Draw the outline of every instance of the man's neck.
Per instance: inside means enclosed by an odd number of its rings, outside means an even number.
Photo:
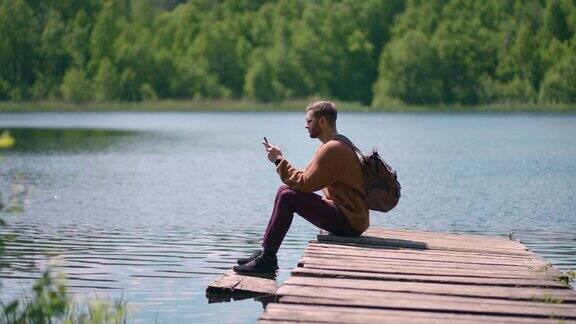
[[[338,133],[336,129],[332,129],[322,133],[318,136],[318,138],[321,142],[325,144],[326,143],[332,139],[334,138],[334,136],[338,135]]]

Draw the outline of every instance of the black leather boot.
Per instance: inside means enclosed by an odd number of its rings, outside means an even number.
[[[247,263],[243,265],[234,266],[233,269],[236,273],[248,275],[252,275],[265,274],[275,273],[278,268],[277,258],[276,255],[268,255],[263,253]]]
[[[252,254],[249,257],[245,258],[241,258],[237,259],[238,266],[239,265],[243,265],[248,263],[253,260],[257,257],[262,255],[264,252],[262,249],[260,250],[254,250]]]

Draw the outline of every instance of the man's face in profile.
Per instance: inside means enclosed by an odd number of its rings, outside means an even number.
[[[318,120],[317,118],[313,116],[313,113],[310,109],[307,113],[306,118],[306,127],[304,127],[308,130],[310,138],[317,138],[320,134],[320,129],[319,125]]]

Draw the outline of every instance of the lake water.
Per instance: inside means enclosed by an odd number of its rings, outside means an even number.
[[[1,231],[14,236],[8,244],[5,259],[10,265],[0,273],[2,285],[0,295],[3,300],[23,294],[47,265],[45,254],[51,254],[52,269],[66,274],[69,288],[77,298],[100,296],[122,297],[129,301],[130,322],[254,322],[261,313],[263,304],[252,299],[223,303],[208,303],[204,291],[207,284],[233,265],[235,259],[257,248],[270,213],[276,188],[281,184],[272,164],[267,161],[261,142],[263,136],[283,149],[285,156],[297,166],[304,167],[320,142],[309,139],[304,127],[304,113],[0,113],[0,132],[9,128],[17,143],[10,150],[0,150],[0,191],[5,208],[1,212],[9,227]],[[375,146],[398,173],[403,195],[397,208],[387,214],[371,213],[372,226],[464,233],[503,235],[509,233],[561,270],[576,269],[576,115],[484,114],[373,114],[341,112],[338,130],[352,139],[363,151]],[[280,269],[278,283],[282,282],[296,264],[308,241],[314,239],[317,230],[297,216],[279,254]]]

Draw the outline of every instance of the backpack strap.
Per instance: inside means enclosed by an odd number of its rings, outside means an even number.
[[[352,141],[347,138],[346,136],[339,134],[338,134],[333,137],[333,138],[346,144],[361,157],[364,158],[362,152],[354,145]]]
[[[366,181],[364,171],[363,163],[365,163],[366,159],[362,153],[346,136],[338,134],[333,137],[333,139],[340,141],[346,144],[356,153],[362,169],[362,172],[364,180]],[[361,192],[357,190],[353,189],[358,192],[360,196],[364,196],[364,200],[365,202],[368,197],[368,188],[366,187],[365,192]],[[365,183],[365,187],[366,186],[366,182]]]

